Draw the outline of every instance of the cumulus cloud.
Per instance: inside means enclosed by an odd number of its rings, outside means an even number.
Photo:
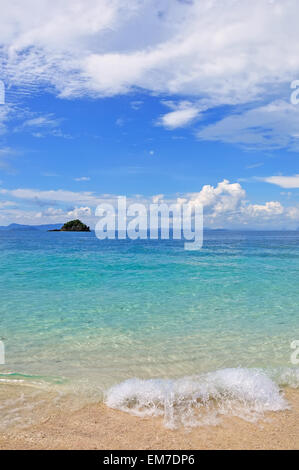
[[[278,201],[267,201],[262,204],[254,204],[249,202],[246,197],[246,192],[239,183],[231,183],[226,179],[214,186],[208,185],[204,185],[200,192],[187,194],[183,195],[177,199],[177,203],[182,204],[198,205],[199,204],[203,206],[205,226],[218,227],[245,227],[243,226],[260,227],[284,228],[287,226],[295,228],[292,224],[294,222],[299,223],[299,207],[285,207]]]
[[[201,204],[205,210],[205,212],[210,214],[214,219],[219,214],[225,213],[238,210],[240,207],[241,203],[245,197],[245,191],[239,183],[231,183],[227,180],[223,180],[222,182],[218,183],[216,187],[209,185],[205,185],[200,192],[186,195],[190,204]]]

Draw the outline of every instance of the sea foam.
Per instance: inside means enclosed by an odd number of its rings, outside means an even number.
[[[278,385],[270,376],[260,369],[228,368],[194,376],[171,380],[163,379],[153,379],[145,380],[133,378],[114,386],[107,391],[105,401],[107,406],[127,412],[140,417],[151,416],[160,416],[164,418],[165,425],[170,428],[181,426],[196,426],[206,424],[218,424],[221,415],[237,416],[249,421],[255,421],[261,418],[266,411],[278,411],[288,409],[289,405]],[[292,386],[298,386],[298,371],[287,370],[281,373],[281,380],[284,385],[290,382]]]

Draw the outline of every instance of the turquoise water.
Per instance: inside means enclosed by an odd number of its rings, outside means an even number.
[[[160,406],[159,397],[171,386],[177,396],[182,377],[199,376],[197,383],[206,381],[212,371],[227,369],[226,380],[230,380],[232,371],[244,371],[237,381],[246,383],[248,371],[255,369],[266,371],[271,380],[297,386],[298,368],[291,363],[291,342],[299,339],[299,232],[236,232],[218,231],[205,233],[203,250],[193,252],[185,251],[181,241],[99,241],[93,233],[4,232],[0,233],[0,338],[6,345],[6,365],[0,365],[0,388],[5,398],[20,385],[62,394],[66,391],[87,400],[105,399],[110,406],[140,413],[145,410],[154,415]],[[6,402],[4,408],[6,419],[10,402]],[[129,404],[137,401],[137,408]],[[217,388],[225,386],[218,381]],[[149,396],[148,385],[153,395]],[[154,409],[148,404],[155,403]]]

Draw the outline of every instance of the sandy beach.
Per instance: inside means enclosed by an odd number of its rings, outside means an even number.
[[[172,430],[166,429],[160,419],[146,418],[141,419],[119,411],[112,410],[101,404],[88,405],[75,412],[62,412],[51,415],[44,421],[24,429],[0,433],[0,449],[146,449],[299,449],[299,390],[288,389],[284,393],[291,406],[290,410],[273,413],[267,413],[263,419],[257,423],[250,423],[237,418],[223,418],[221,424],[216,426],[201,426],[190,430],[183,428]]]

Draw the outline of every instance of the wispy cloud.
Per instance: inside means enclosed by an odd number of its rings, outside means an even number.
[[[12,113],[12,106],[8,104],[0,104],[0,135],[5,133],[7,129],[7,127],[6,127]]]
[[[264,163],[262,162],[256,162],[258,163],[254,163],[246,166],[245,168],[248,169],[253,169],[258,168],[264,165]]]
[[[44,115],[40,115],[21,120],[23,122],[14,128],[14,132],[24,132],[22,131],[30,132],[32,136],[38,138],[42,138],[51,135],[57,137],[67,138],[71,138],[70,135],[62,131],[61,126],[63,119],[57,118],[52,114],[48,114]],[[24,114],[31,115],[34,114],[28,111]],[[23,116],[19,116],[20,119]]]
[[[119,127],[123,127],[125,123],[125,122],[124,118],[117,118],[115,122],[115,124]]]
[[[56,127],[60,124],[61,120],[59,120],[53,117],[53,115],[43,115],[45,116],[40,116],[30,119],[25,120],[22,124],[23,129],[24,128],[29,127]]]
[[[80,182],[83,181],[90,181],[91,178],[86,176],[84,176],[80,177],[74,178],[74,181]]]
[[[273,102],[241,112],[236,112],[228,116],[217,122],[204,127],[198,132],[198,137],[203,140],[218,141],[240,145],[248,148],[273,149],[271,150],[280,149],[286,147],[294,151],[299,151],[299,106],[295,106],[285,101],[278,100]]]
[[[279,176],[281,175],[276,176],[272,176],[261,178],[257,178],[260,180],[269,183],[273,184],[286,189],[299,188],[299,174],[291,176]]]
[[[143,101],[141,100],[136,100],[134,101],[133,101],[129,104],[131,104],[131,108],[136,111],[140,109],[142,107],[143,103]]]
[[[2,147],[4,148],[0,148],[0,159],[3,158],[11,156],[16,154],[16,151],[13,149],[9,147]]]
[[[13,159],[19,152],[14,149],[13,149],[10,147],[4,147],[0,148],[0,168],[6,169],[7,170],[11,170],[11,159]]]
[[[42,176],[49,177],[60,177],[61,175],[57,173],[53,172],[51,172],[45,171],[47,172],[42,172]]]
[[[77,192],[60,189],[56,190],[40,190],[23,188],[13,189],[0,189],[0,194],[7,196],[10,196],[14,198],[32,201],[53,201],[62,203],[81,204],[91,204],[96,205],[103,200],[103,197],[96,196],[93,192]]]

